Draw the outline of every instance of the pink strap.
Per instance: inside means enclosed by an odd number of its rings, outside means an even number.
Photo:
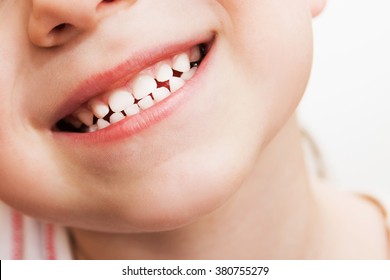
[[[54,229],[55,231],[53,224],[46,224],[44,229],[45,233],[45,247],[46,259],[49,260],[54,260],[56,259],[56,255],[54,243]]]
[[[23,219],[22,214],[16,211],[17,210],[12,210],[12,215],[11,219],[12,227],[12,256],[11,258],[15,260],[21,260],[23,257],[23,229],[24,231],[23,224]]]

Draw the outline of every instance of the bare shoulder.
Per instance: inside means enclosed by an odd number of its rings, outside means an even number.
[[[323,219],[324,229],[324,242],[328,245],[327,254],[329,254],[329,258],[336,259],[388,259],[390,254],[389,249],[389,234],[385,219],[385,215],[381,207],[371,200],[352,192],[341,191],[331,186],[321,186],[315,187],[316,197],[319,203]]]

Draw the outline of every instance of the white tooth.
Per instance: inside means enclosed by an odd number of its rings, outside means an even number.
[[[181,79],[183,78],[174,77],[172,78],[171,78],[169,82],[170,86],[170,90],[172,93],[179,89],[185,84],[185,80]]]
[[[154,102],[151,96],[146,96],[146,97],[139,101],[138,104],[141,109],[145,110],[153,106],[154,104]]]
[[[184,81],[187,81],[191,79],[197,70],[197,67],[194,67],[189,70],[189,71],[182,74],[181,77]]]
[[[92,125],[91,127],[90,125],[87,131],[90,132],[94,132],[98,130],[98,126],[96,125]]]
[[[162,63],[157,67],[156,74],[156,80],[160,82],[168,81],[173,75],[173,71],[171,67],[168,63]]]
[[[124,119],[126,117],[120,112],[115,112],[117,113],[113,113],[110,117],[110,123],[112,124],[120,121]]]
[[[177,71],[182,72],[186,72],[190,70],[190,62],[189,57],[187,53],[181,53],[183,54],[176,55],[173,59],[172,68]]]
[[[159,87],[161,88],[157,88],[152,94],[155,101],[158,102],[168,97],[171,93],[168,89],[164,87]]]
[[[108,93],[108,102],[109,106],[113,112],[118,112],[122,111],[126,108],[134,103],[134,97],[127,90],[123,89],[119,89],[115,90],[111,91],[113,92]]]
[[[199,46],[198,46],[191,48],[190,61],[192,62],[196,62],[200,60],[201,58],[201,54]]]
[[[74,114],[74,116],[84,124],[87,126],[91,126],[93,123],[93,113],[87,109],[85,108],[79,108]]]
[[[106,127],[110,126],[110,123],[107,121],[103,119],[98,119],[97,122],[97,126],[99,130],[102,129],[106,128]]]
[[[109,112],[110,111],[108,105],[106,104],[102,101],[98,99],[93,99],[87,103],[89,107],[92,111],[94,115],[98,118],[104,118]]]
[[[134,115],[140,112],[140,109],[138,105],[136,104],[134,104],[128,107],[124,110],[125,114],[128,116]]]
[[[144,75],[140,74],[134,81],[132,85],[133,94],[135,98],[139,100],[151,93],[151,92],[157,88],[157,84],[153,77],[152,77],[148,75]]]

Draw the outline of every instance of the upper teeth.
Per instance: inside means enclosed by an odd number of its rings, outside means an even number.
[[[186,53],[181,53],[183,54],[176,55],[173,59],[173,63],[172,68],[177,71],[182,72],[186,72],[190,70],[190,62],[189,55]]]
[[[197,46],[186,52],[176,55],[169,60],[162,61],[144,70],[122,88],[112,90],[102,95],[93,98],[84,104],[72,114],[61,121],[70,124],[76,129],[80,129],[80,122],[84,125],[79,132],[92,132],[104,128],[125,118],[125,116],[131,116],[149,108],[168,97],[172,93],[181,88],[195,73],[198,65],[191,67],[193,62],[199,62],[202,58],[200,47]]]
[[[173,78],[173,71],[170,65],[166,62],[159,65],[156,70],[156,80],[160,82],[163,82],[169,80],[172,76]]]
[[[136,99],[140,100],[141,99],[145,97],[154,91],[157,87],[157,83],[154,78],[154,77],[144,74],[146,75],[141,75],[137,76],[131,86],[132,93]]]
[[[120,89],[112,91],[108,95],[108,102],[110,109],[114,112],[120,112],[122,111],[133,104],[135,100],[133,96],[128,91],[124,89]]]

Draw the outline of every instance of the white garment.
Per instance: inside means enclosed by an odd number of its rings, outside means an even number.
[[[67,260],[72,259],[70,244],[67,232],[65,228],[48,223],[37,221],[12,209],[0,201],[0,260],[13,260],[17,259],[32,260],[45,260],[58,259]]]

